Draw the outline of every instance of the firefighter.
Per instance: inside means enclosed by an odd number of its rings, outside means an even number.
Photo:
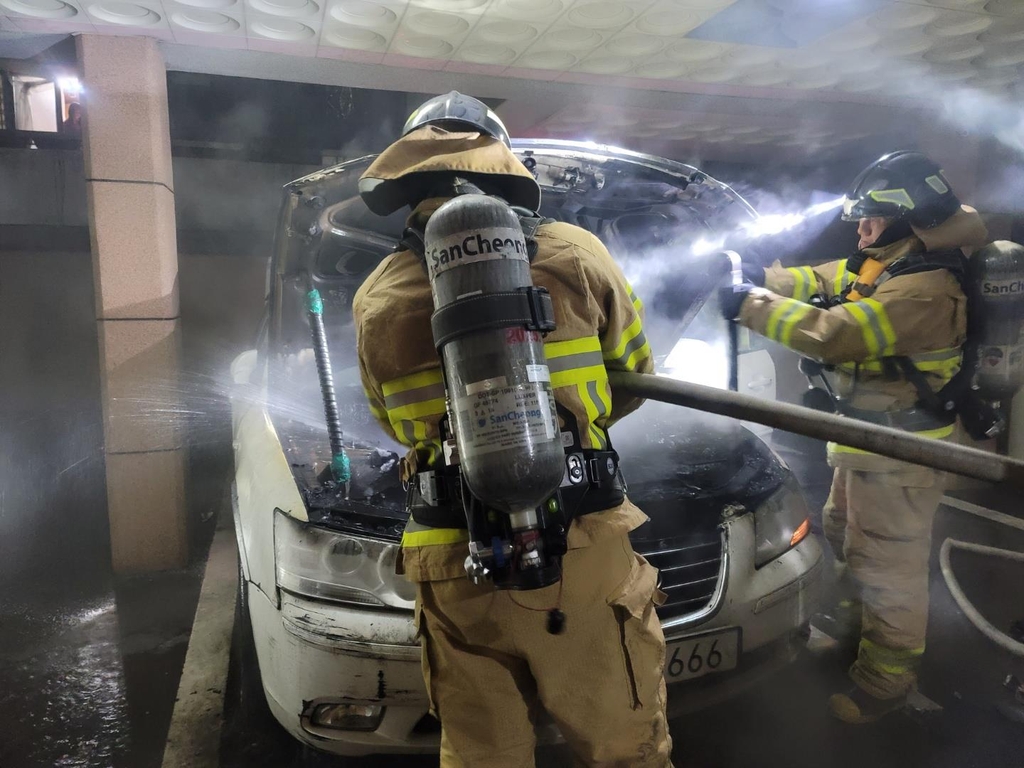
[[[422,646],[423,674],[432,712],[441,720],[441,766],[533,766],[537,717],[541,709],[550,715],[579,761],[587,765],[669,766],[671,743],[667,729],[663,634],[654,607],[665,598],[657,587],[657,570],[632,551],[627,534],[648,519],[615,485],[587,490],[570,525],[560,584],[519,592],[471,583],[464,568],[469,543],[464,510],[415,507],[403,536],[399,570],[417,586],[416,619]],[[353,305],[361,377],[371,409],[386,432],[410,448],[401,469],[405,482],[440,463],[439,423],[447,409],[440,362],[431,333],[432,294],[422,256],[422,233],[431,215],[464,184],[534,212],[540,205],[540,186],[511,150],[507,131],[494,113],[477,100],[453,92],[427,101],[410,116],[401,137],[375,160],[360,180],[360,192],[370,210],[384,216],[409,205],[408,229],[399,250],[386,258],[358,290]],[[540,222],[530,238],[535,246],[531,270],[535,285],[549,289],[558,328],[543,340],[559,414],[568,414],[586,451],[609,452],[608,426],[641,405],[638,400],[610,396],[607,370],[651,372],[654,361],[642,327],[643,307],[603,245],[592,234],[569,224]],[[563,632],[550,635],[549,609],[558,604],[566,619]]]
[[[814,266],[744,270],[750,282],[722,294],[723,314],[823,365],[838,410],[848,416],[941,440],[953,440],[956,417],[936,395],[960,369],[967,328],[967,301],[962,288],[966,253],[986,243],[987,231],[977,211],[961,205],[939,167],[921,153],[902,151],[885,155],[858,175],[844,200],[843,219],[858,222],[859,250],[849,258]],[[833,716],[850,723],[869,723],[901,707],[915,685],[925,642],[928,608],[928,569],[932,523],[946,483],[944,473],[830,443],[827,456],[835,475],[823,515],[825,534],[840,566],[840,594],[848,597],[836,610],[859,637],[857,656],[850,670],[853,689],[830,697],[828,707]]]

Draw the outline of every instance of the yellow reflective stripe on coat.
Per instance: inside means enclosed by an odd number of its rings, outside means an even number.
[[[794,280],[794,286],[792,298],[798,301],[807,302],[816,291],[817,285],[817,280],[812,268],[808,266],[795,267],[787,268]]]
[[[469,540],[469,535],[467,529],[439,528],[424,528],[420,530],[410,530],[411,522],[403,533],[401,547],[413,547],[430,546],[465,542]]]
[[[962,361],[962,350],[958,348],[946,348],[946,349],[912,355],[907,356],[921,372],[932,374],[944,382],[950,380],[960,369]],[[882,360],[868,360],[855,364],[846,362],[836,367],[845,374],[853,376],[859,371],[864,371],[872,373],[881,373],[885,371],[885,366]]]
[[[896,336],[884,306],[876,300],[866,298],[858,301],[842,304],[842,308],[849,312],[859,327],[868,352],[875,358],[890,356],[894,353]]]
[[[608,438],[603,426],[604,419],[611,413],[611,397],[601,340],[596,336],[563,341],[545,342],[544,347],[550,373],[552,388],[573,387],[585,411],[588,423],[587,430],[593,449],[604,450],[608,444]]]
[[[951,437],[955,430],[955,423],[940,428],[911,432],[917,436],[932,439],[945,439]],[[873,452],[848,446],[838,444],[830,441],[827,445],[827,450],[833,453],[838,453],[868,455],[875,455]]]
[[[635,293],[631,286],[628,282],[626,285],[629,298],[633,306],[637,313],[641,313],[643,310],[643,304],[639,297]]]
[[[769,315],[765,333],[767,337],[789,347],[793,332],[798,324],[810,313],[813,307],[803,302],[793,299],[781,299]]]
[[[636,371],[637,362],[651,355],[651,351],[644,332],[641,318],[638,313],[616,341],[612,334],[608,334],[602,347],[603,351],[604,361],[616,369],[631,371]]]
[[[440,454],[440,441],[436,438],[427,438],[428,420],[445,413],[446,404],[442,373],[440,368],[432,368],[382,383],[381,387],[385,400],[385,414],[400,442],[423,453],[428,465],[434,463]]]
[[[838,261],[836,274],[833,283],[833,295],[838,296],[856,279],[857,275],[847,270],[848,259]]]

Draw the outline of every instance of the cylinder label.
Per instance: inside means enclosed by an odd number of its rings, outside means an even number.
[[[425,258],[431,280],[441,273],[451,268],[471,263],[489,260],[510,259],[529,261],[526,243],[521,230],[504,227],[495,227],[460,233],[443,238],[435,239],[426,244]]]
[[[523,449],[532,444],[547,442],[557,436],[557,419],[553,398],[547,387],[513,387],[477,392],[457,399],[456,404],[458,435],[461,455],[482,454],[511,449]]]

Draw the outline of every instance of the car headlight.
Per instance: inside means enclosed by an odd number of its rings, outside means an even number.
[[[338,601],[367,606],[413,609],[416,587],[394,571],[399,545],[349,534],[336,532],[310,524],[304,524],[277,510],[274,525],[277,586],[286,591],[313,598]]]
[[[758,568],[777,558],[795,546],[807,536],[810,530],[809,514],[805,500],[794,478],[790,476],[779,489],[757,507],[754,513],[756,548],[754,565]]]

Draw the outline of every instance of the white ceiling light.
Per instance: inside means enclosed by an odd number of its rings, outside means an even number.
[[[418,35],[401,35],[394,40],[391,47],[400,53],[416,57],[431,58],[447,58],[453,50],[452,44],[440,38]]]
[[[608,51],[621,56],[648,56],[658,53],[665,45],[665,41],[661,38],[647,35],[631,34],[616,37],[609,42],[606,47]]]
[[[639,31],[651,34],[665,36],[673,36],[685,34],[700,25],[708,18],[708,14],[684,9],[668,7],[663,5],[647,12],[642,18],[637,21],[636,26]]]
[[[402,23],[409,28],[424,35],[444,37],[450,36],[455,37],[465,34],[469,28],[469,22],[455,14],[427,11],[407,16]]]
[[[550,31],[544,37],[545,44],[558,49],[574,51],[589,50],[601,44],[604,39],[603,35],[593,30],[570,27],[566,27]]]
[[[991,0],[985,6],[985,10],[991,13],[1001,15],[1024,15],[1024,5],[1018,0]]]
[[[874,14],[868,19],[868,23],[872,26],[882,30],[918,28],[932,21],[938,17],[940,12],[935,9],[922,6],[901,3],[890,6]]]
[[[717,10],[733,4],[736,0],[673,0],[673,3],[683,8],[701,10]]]
[[[1009,47],[1001,49],[990,50],[982,57],[981,62],[988,67],[1006,68],[1019,66],[1024,63],[1024,47],[1017,46]]]
[[[385,46],[387,41],[384,36],[368,28],[353,26],[334,26],[321,38],[328,43],[341,47],[362,50],[382,50]]]
[[[569,53],[562,51],[550,51],[552,52],[533,53],[520,60],[516,63],[528,68],[552,70],[563,70],[571,67],[578,61],[577,57]]]
[[[670,45],[665,54],[667,58],[679,62],[708,62],[721,58],[726,50],[726,46],[720,43],[686,39]]]
[[[537,36],[538,31],[535,27],[524,22],[508,21],[498,21],[484,24],[479,27],[477,32],[481,38],[491,41],[513,44],[520,44],[528,42]]]
[[[177,26],[201,32],[218,33],[225,33],[232,32],[240,28],[240,24],[236,19],[221,13],[214,11],[199,9],[192,9],[174,12],[170,17],[171,21]]]
[[[0,0],[0,6],[17,13],[36,18],[53,20],[70,18],[78,15],[78,9],[71,5],[60,0]]]
[[[500,15],[527,21],[537,21],[549,19],[561,13],[565,9],[562,0],[498,0],[493,6],[493,10]]]
[[[466,61],[483,64],[506,65],[512,62],[517,56],[516,51],[510,47],[497,45],[471,45],[462,47],[459,52],[459,57]]]
[[[214,10],[220,10],[225,9],[237,4],[239,0],[176,0],[177,4],[196,8]]]
[[[978,38],[982,43],[1020,43],[1024,42],[1024,20],[1019,21],[1014,19],[1002,21],[996,26],[981,34]]]
[[[595,74],[618,75],[627,73],[633,69],[635,65],[633,60],[616,57],[602,56],[604,57],[591,58],[586,60],[578,65],[576,69],[585,72]]]
[[[984,15],[961,13],[950,11],[926,25],[924,29],[925,34],[940,37],[953,37],[965,35],[974,35],[987,29],[994,20]]]
[[[126,2],[104,2],[90,5],[87,10],[92,17],[108,23],[123,26],[153,26],[161,21],[161,15],[146,7]]]
[[[911,32],[905,32],[884,39],[873,47],[873,51],[884,56],[909,57],[919,56],[939,44],[936,40],[925,35]]]
[[[620,2],[593,2],[575,6],[567,15],[568,20],[572,23],[585,27],[597,29],[613,29],[622,27],[633,18],[634,12],[630,7]]]
[[[961,41],[952,41],[938,45],[925,53],[923,57],[926,61],[944,63],[962,61],[968,61],[984,53],[985,47],[981,44],[968,39]]]
[[[320,7],[312,0],[248,0],[251,7],[257,10],[271,15],[292,18],[300,18],[319,14]]]
[[[398,18],[394,11],[380,4],[366,0],[345,0],[332,7],[330,12],[333,17],[339,21],[357,26],[376,28],[387,26],[394,23]]]
[[[249,28],[258,35],[268,39],[291,42],[298,42],[312,39],[316,34],[314,29],[298,21],[280,18],[263,18],[252,20]]]

